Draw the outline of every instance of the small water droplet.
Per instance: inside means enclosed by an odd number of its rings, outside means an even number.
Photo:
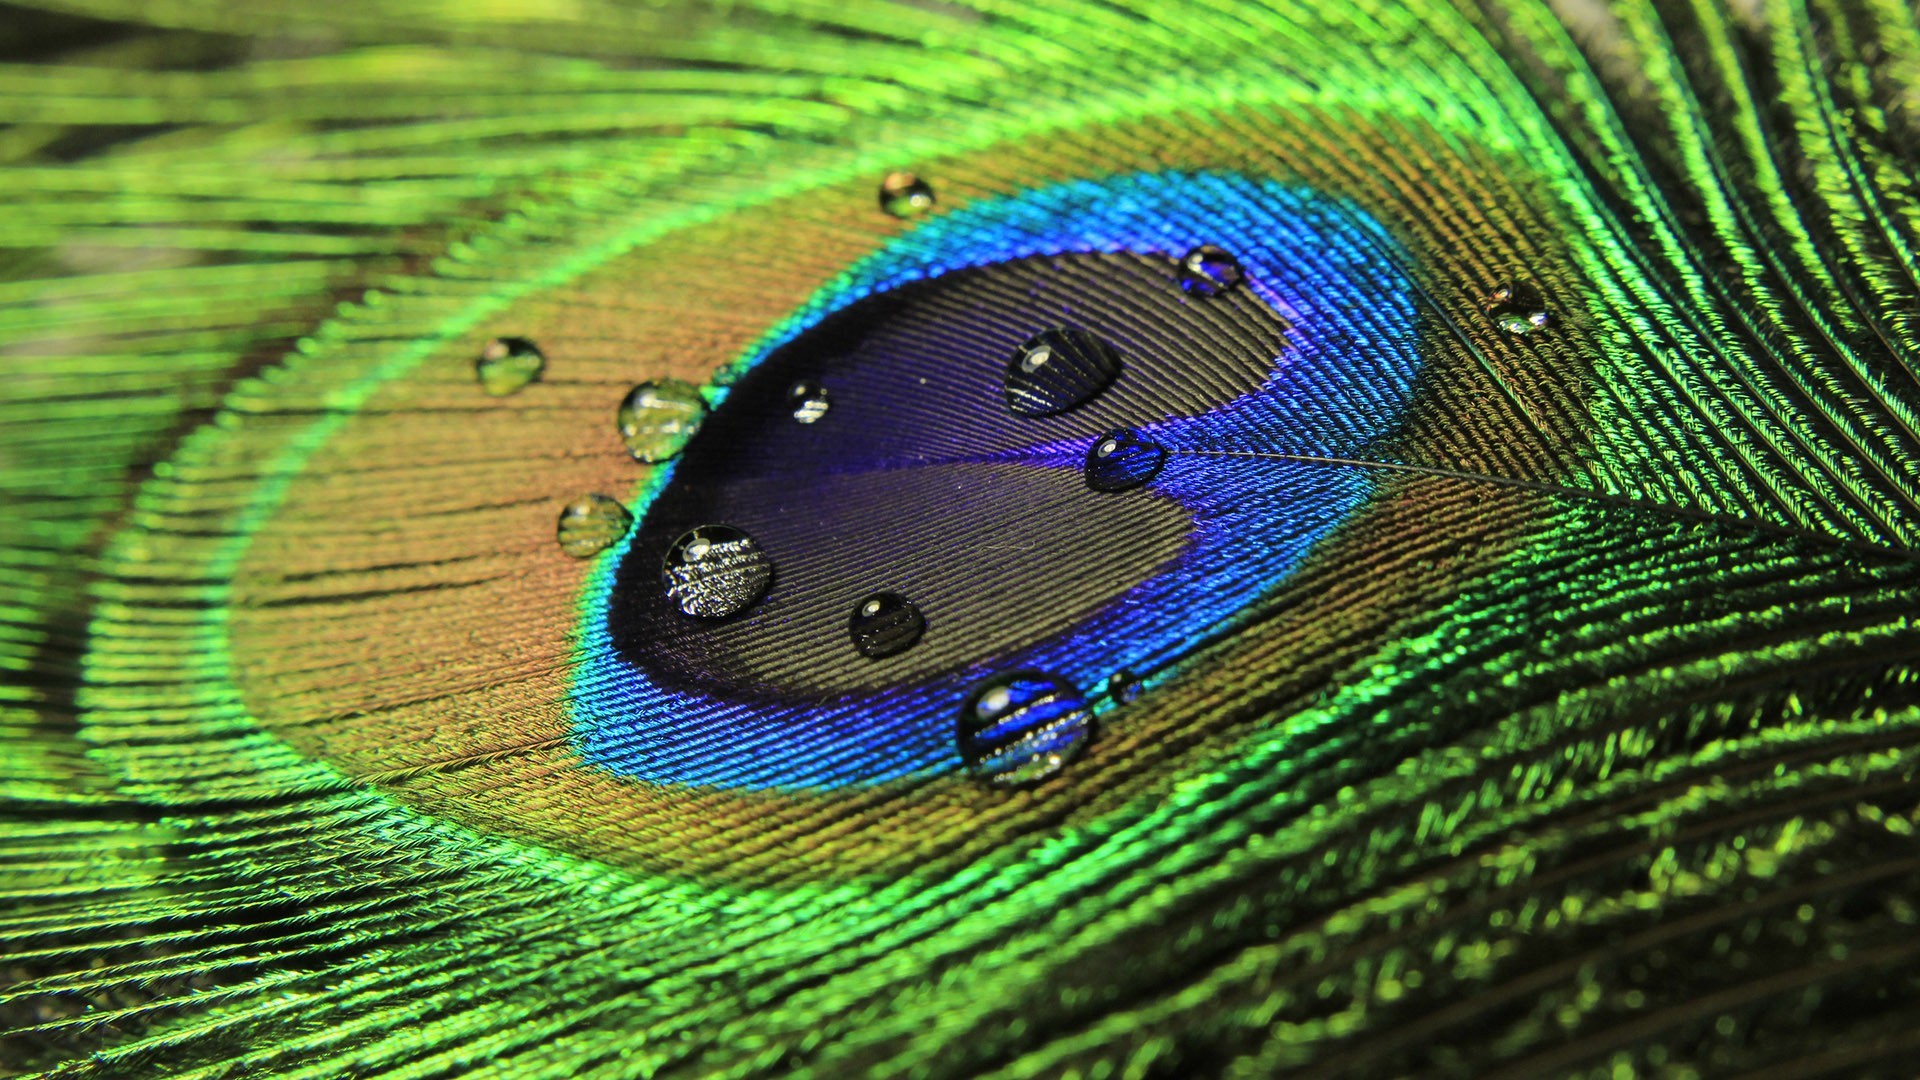
[[[518,337],[499,337],[488,342],[475,362],[475,373],[485,393],[498,397],[513,394],[538,379],[544,370],[545,357],[530,340]]]
[[[1486,307],[1489,315],[1500,329],[1515,335],[1532,333],[1548,325],[1550,318],[1543,298],[1537,289],[1525,282],[1506,282],[1495,288],[1489,296]]]
[[[1110,700],[1117,704],[1130,703],[1139,697],[1143,688],[1142,680],[1131,669],[1120,669],[1110,676],[1107,683],[1106,693]]]
[[[1093,719],[1079,691],[1063,679],[1042,672],[1027,671],[998,676],[976,687],[961,711],[957,738],[958,750],[971,776],[997,786],[1010,787],[1036,783],[1055,775],[1081,754],[1093,731]]]
[[[560,514],[557,527],[557,542],[564,553],[575,558],[585,558],[599,553],[619,540],[631,526],[633,517],[619,501],[598,493],[584,496],[568,504]]]
[[[876,659],[894,655],[909,649],[919,641],[926,628],[924,615],[913,602],[896,593],[881,591],[869,595],[856,604],[849,622],[850,633],[856,648],[864,656]]]
[[[685,382],[669,379],[642,383],[631,390],[618,408],[617,423],[621,438],[635,459],[648,463],[664,462],[676,456],[699,429],[708,412],[708,406],[697,388]]]
[[[1182,257],[1180,265],[1180,282],[1182,289],[1190,294],[1208,297],[1215,296],[1240,284],[1244,279],[1244,270],[1237,257],[1225,249],[1213,244],[1202,244],[1191,249]]]
[[[788,402],[795,420],[803,424],[813,424],[826,415],[831,405],[830,397],[824,387],[816,382],[804,380],[793,384],[788,393]]]
[[[1119,353],[1103,339],[1076,327],[1059,327],[1042,332],[1025,342],[1008,362],[1004,392],[1009,409],[1018,416],[1043,417],[1067,411],[1095,397],[1118,376],[1121,365]]]
[[[762,549],[743,531],[726,525],[707,525],[685,532],[671,546],[662,565],[662,582],[668,596],[685,615],[717,619],[736,614],[758,600],[771,582],[774,567]]]
[[[1085,461],[1085,479],[1088,486],[1096,491],[1113,492],[1131,489],[1148,483],[1163,467],[1167,454],[1165,448],[1129,429],[1119,429],[1107,433],[1095,439],[1090,446]]]
[[[910,218],[924,215],[933,209],[936,201],[933,189],[927,182],[910,171],[897,171],[886,174],[879,188],[879,204],[883,211],[897,218]]]

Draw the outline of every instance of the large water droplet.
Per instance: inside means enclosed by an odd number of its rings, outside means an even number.
[[[1025,342],[1009,361],[1005,381],[1005,396],[1009,409],[1018,416],[1042,417],[1070,410],[1099,394],[1118,375],[1121,365],[1119,353],[1104,340],[1086,331],[1071,327],[1059,327],[1042,332]]]
[[[740,612],[759,598],[770,584],[774,567],[762,549],[744,531],[725,525],[707,525],[685,532],[671,546],[662,565],[662,581],[667,595],[685,615],[703,618],[724,618]]]
[[[886,213],[899,218],[909,218],[924,215],[933,209],[936,201],[933,189],[927,182],[910,171],[894,171],[884,177],[879,189],[879,205]]]
[[[669,379],[642,383],[631,390],[618,408],[617,423],[621,438],[635,459],[648,463],[664,462],[678,455],[700,427],[708,412],[708,406],[697,388],[685,382]]]
[[[1244,279],[1244,269],[1236,257],[1224,248],[1211,244],[1202,244],[1188,251],[1181,260],[1180,284],[1185,291],[1191,294],[1209,297],[1217,295],[1241,283]]]
[[[971,776],[998,786],[1015,786],[1036,783],[1056,774],[1081,753],[1093,732],[1093,719],[1079,691],[1063,679],[1042,672],[1025,671],[995,677],[977,686],[964,705],[959,720],[957,745]]]
[[[866,657],[877,659],[897,654],[910,648],[919,641],[926,628],[926,620],[916,605],[897,593],[882,591],[868,595],[855,605],[849,622],[850,634],[857,650]]]
[[[788,402],[795,420],[803,424],[812,424],[825,416],[832,404],[824,387],[816,382],[804,380],[793,384],[788,393]]]
[[[488,342],[475,362],[475,373],[485,393],[498,397],[513,394],[538,379],[543,372],[545,363],[544,355],[530,340],[518,337],[499,337]]]
[[[1500,329],[1512,334],[1528,334],[1548,326],[1550,319],[1544,300],[1538,290],[1525,282],[1506,282],[1495,288],[1488,298],[1487,307],[1489,315]]]
[[[611,497],[597,493],[584,496],[568,504],[560,514],[557,527],[557,542],[564,553],[575,558],[584,558],[599,553],[619,540],[631,526],[633,517],[623,505]]]
[[[1109,432],[1095,439],[1089,448],[1085,461],[1085,480],[1089,487],[1098,491],[1111,492],[1127,490],[1147,483],[1161,470],[1167,455],[1165,448],[1127,428]]]

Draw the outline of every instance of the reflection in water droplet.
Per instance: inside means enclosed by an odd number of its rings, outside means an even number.
[[[1080,754],[1093,733],[1093,720],[1079,691],[1065,680],[1041,672],[1025,671],[995,677],[976,687],[960,713],[957,740],[959,752],[971,776],[997,786],[1009,787],[1036,783],[1055,775]]]
[[[829,410],[831,401],[824,387],[815,382],[803,380],[792,385],[788,393],[788,402],[795,420],[803,424],[812,424],[822,418]]]
[[[916,605],[899,594],[883,591],[868,595],[855,605],[849,623],[850,633],[856,648],[864,656],[876,659],[898,654],[910,648],[919,641],[926,628],[926,620]]]
[[[771,582],[774,567],[762,549],[745,533],[729,526],[709,525],[693,529],[679,537],[669,549],[662,566],[662,582],[668,596],[685,615],[706,618],[724,618],[735,614],[757,601]]]
[[[1141,694],[1143,687],[1142,681],[1135,673],[1128,669],[1121,669],[1112,674],[1107,681],[1106,693],[1109,699],[1117,704],[1125,704],[1136,700]]]
[[[1113,492],[1127,490],[1147,483],[1161,470],[1167,455],[1165,448],[1129,429],[1118,429],[1096,438],[1090,446],[1085,461],[1085,479],[1088,486],[1097,491]]]
[[[696,387],[682,381],[668,379],[643,383],[631,390],[618,408],[617,423],[621,438],[635,459],[648,463],[659,463],[677,456],[703,423],[709,408]]]
[[[545,357],[530,340],[517,337],[499,337],[488,342],[475,362],[476,375],[484,391],[491,396],[505,396],[515,393],[539,378],[544,369]]]
[[[911,172],[897,171],[885,175],[879,190],[879,206],[887,213],[898,218],[908,218],[920,216],[931,211],[935,204],[935,196],[931,185]]]
[[[1487,306],[1489,315],[1500,329],[1512,334],[1528,334],[1543,328],[1549,323],[1550,317],[1541,294],[1532,286],[1523,282],[1508,282],[1500,285],[1489,295]]]
[[[1122,363],[1116,349],[1100,338],[1079,328],[1061,327],[1042,332],[1024,343],[1009,361],[1005,379],[1005,396],[1009,409],[1018,416],[1042,417],[1070,410],[1099,394],[1118,374]]]
[[[1241,283],[1244,278],[1244,268],[1231,252],[1213,244],[1202,244],[1188,251],[1180,263],[1180,284],[1185,291],[1191,294],[1210,297],[1217,295]]]
[[[613,498],[597,493],[584,496],[568,504],[560,514],[557,527],[557,542],[564,553],[575,558],[585,558],[606,549],[626,534],[634,519],[624,506]]]

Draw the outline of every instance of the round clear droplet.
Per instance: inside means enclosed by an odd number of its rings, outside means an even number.
[[[682,613],[692,617],[716,619],[734,616],[762,597],[773,577],[773,565],[762,549],[743,531],[726,525],[709,525],[693,529],[679,537],[669,549],[662,565],[662,584],[669,598]]]
[[[788,393],[788,403],[795,420],[803,424],[813,424],[826,415],[831,406],[829,395],[823,386],[816,382],[804,380],[793,384]]]
[[[585,558],[603,551],[624,536],[633,523],[632,515],[619,501],[598,493],[584,496],[568,504],[559,515],[556,534],[559,546],[565,554],[577,558]]]
[[[1189,294],[1206,297],[1215,296],[1240,284],[1246,275],[1237,257],[1225,249],[1214,244],[1203,244],[1190,249],[1180,260],[1180,285]]]
[[[1063,679],[1043,672],[1025,671],[995,677],[976,687],[961,710],[957,738],[958,751],[971,777],[996,786],[1013,787],[1037,783],[1058,773],[1081,754],[1093,733],[1093,719],[1079,690]]]
[[[1068,411],[1099,395],[1118,375],[1122,363],[1118,352],[1106,341],[1087,331],[1072,327],[1058,327],[1044,331],[1025,342],[1010,359],[1006,370],[1004,392],[1009,409],[1018,416],[1041,417]]]
[[[1139,697],[1143,688],[1143,682],[1139,676],[1129,669],[1120,669],[1112,674],[1107,681],[1106,692],[1109,699],[1116,704],[1130,703]]]
[[[857,650],[864,656],[875,659],[891,656],[905,651],[918,643],[926,628],[925,616],[913,602],[896,593],[883,591],[870,594],[856,604],[849,621],[850,635]]]
[[[545,356],[530,340],[518,337],[499,337],[487,342],[475,362],[475,374],[484,392],[497,397],[512,395],[538,379],[544,371]]]
[[[1165,448],[1129,428],[1109,432],[1095,439],[1089,447],[1084,466],[1086,484],[1095,491],[1114,492],[1136,488],[1149,482],[1161,471],[1167,455]]]
[[[936,201],[934,191],[930,184],[912,172],[894,171],[884,177],[879,189],[879,205],[884,212],[899,218],[914,218],[928,213],[934,208]]]
[[[1525,335],[1545,328],[1551,320],[1543,297],[1535,287],[1524,282],[1506,282],[1496,287],[1489,295],[1486,306],[1489,316],[1499,328],[1510,334]]]
[[[648,463],[664,462],[678,455],[700,427],[708,412],[708,404],[695,386],[678,380],[648,381],[633,388],[622,402],[617,413],[617,425],[621,437],[634,459]]]

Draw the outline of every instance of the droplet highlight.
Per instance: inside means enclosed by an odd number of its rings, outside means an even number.
[[[957,740],[959,753],[971,777],[995,786],[1016,787],[1037,783],[1057,774],[1082,753],[1093,733],[1093,718],[1081,694],[1072,684],[1056,676],[1035,670],[998,676],[978,685],[965,702],[959,720]]]
[[[723,525],[706,525],[683,533],[670,547],[663,562],[661,578],[667,596],[683,614],[696,618],[718,619],[733,616],[760,599],[772,580],[773,566],[766,554],[752,538],[739,529]]]
[[[1235,255],[1223,248],[1212,244],[1203,244],[1190,249],[1180,260],[1180,284],[1183,290],[1192,295],[1212,297],[1238,286],[1245,278],[1244,268]]]
[[[475,374],[484,392],[491,396],[504,397],[517,392],[538,379],[544,371],[545,357],[533,342],[521,337],[497,337],[486,343],[475,363]]]
[[[1116,671],[1108,678],[1106,686],[1106,695],[1114,704],[1127,704],[1137,699],[1143,691],[1143,681],[1136,673],[1129,669],[1121,669]]]
[[[912,218],[927,214],[935,207],[936,199],[932,186],[914,173],[906,171],[894,171],[884,177],[879,189],[879,205],[884,212],[898,218]]]
[[[1075,327],[1058,327],[1041,332],[1024,343],[1008,362],[1005,378],[1005,398],[1010,411],[1019,416],[1043,417],[1068,411],[1099,395],[1118,375],[1121,367],[1121,356],[1108,342],[1089,332]]]
[[[1095,491],[1116,492],[1136,488],[1149,482],[1159,473],[1165,463],[1167,452],[1165,448],[1130,429],[1118,429],[1099,436],[1089,445],[1084,468],[1086,484]]]
[[[710,409],[696,386],[677,380],[660,380],[642,383],[631,390],[622,402],[617,413],[617,425],[622,440],[635,459],[647,463],[660,463],[676,457],[699,429]]]
[[[1496,287],[1488,297],[1487,310],[1495,325],[1507,333],[1521,335],[1532,333],[1546,327],[1551,320],[1544,299],[1536,288],[1524,282],[1506,282]]]
[[[855,605],[849,621],[850,635],[857,650],[865,657],[878,659],[902,653],[919,642],[926,628],[926,620],[918,606],[900,594],[881,590],[864,597]]]
[[[568,504],[560,513],[556,532],[557,542],[563,553],[576,558],[590,557],[610,547],[626,534],[633,521],[631,513],[618,501],[608,496],[596,493],[586,495]]]
[[[788,403],[795,421],[804,424],[813,424],[825,416],[831,407],[831,400],[825,388],[816,382],[803,380],[792,385],[788,393]]]

